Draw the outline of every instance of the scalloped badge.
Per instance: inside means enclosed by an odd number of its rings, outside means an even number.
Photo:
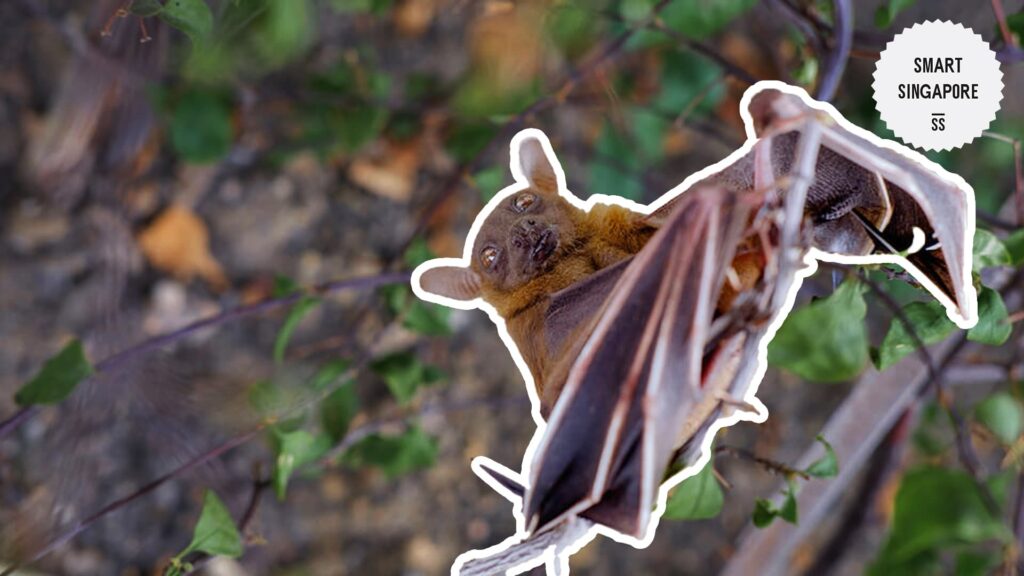
[[[888,128],[905,143],[922,149],[943,151],[963,146],[981,135],[995,118],[1002,99],[1003,83],[999,63],[988,43],[972,30],[960,24],[947,21],[927,21],[913,26],[896,35],[881,54],[876,66],[873,86],[876,106]]]

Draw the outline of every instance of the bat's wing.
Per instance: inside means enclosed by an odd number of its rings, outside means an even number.
[[[607,267],[552,295],[545,315],[544,326],[544,337],[547,350],[562,350],[567,342],[572,342],[575,334],[591,324],[610,294],[623,272],[632,260],[631,257]]]
[[[823,111],[812,107],[799,97],[768,88],[755,95],[749,107],[759,137],[772,139],[770,152],[759,158],[757,148],[693,186],[718,186],[735,192],[771,189],[771,179],[782,183],[791,173],[803,123],[818,121],[822,136],[804,210],[811,225],[812,244],[823,252],[844,256],[886,256],[904,256],[909,269],[935,297],[969,324],[976,318],[976,294],[971,281],[970,250],[974,228],[973,192],[963,183],[943,174],[934,166],[887,148],[837,123]],[[650,221],[656,226],[670,216],[685,193],[651,214]],[[918,235],[924,242],[914,242]]]
[[[909,271],[930,281],[921,283],[967,323],[976,319],[976,294],[971,281],[970,254],[974,224],[972,192],[968,186],[944,173],[938,167],[883,146],[833,121],[821,121],[822,141],[813,182],[809,191],[806,209],[815,226],[815,244],[824,251],[847,256],[865,256],[870,254],[903,255],[912,267]],[[812,108],[799,97],[774,90],[765,90],[752,99],[750,110],[760,133],[768,133],[778,126],[824,112]],[[793,132],[774,138],[772,159],[778,173],[786,173],[792,160],[798,136]],[[920,236],[923,242],[915,242],[915,235]]]
[[[528,529],[533,533],[575,514],[638,537],[646,530],[654,499],[692,408],[703,402],[702,365],[719,290],[749,213],[734,195],[713,187],[688,191],[646,247],[625,265],[577,347],[561,363],[565,368],[565,382],[531,466],[529,487],[524,501]]]

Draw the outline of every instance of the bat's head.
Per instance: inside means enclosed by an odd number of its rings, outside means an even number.
[[[528,132],[513,140],[513,167],[519,186],[494,201],[480,217],[484,218],[468,252],[469,266],[439,266],[428,269],[419,278],[420,286],[424,291],[458,301],[467,301],[481,297],[504,315],[520,307],[519,302],[528,298],[524,292],[544,292],[544,278],[556,269],[560,261],[578,247],[579,224],[584,213],[559,193],[559,169],[553,154],[546,153],[544,144],[535,132]]]

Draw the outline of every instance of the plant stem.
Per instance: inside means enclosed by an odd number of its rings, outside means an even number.
[[[263,313],[292,304],[308,295],[324,295],[349,290],[364,290],[377,288],[383,286],[408,282],[410,276],[410,272],[393,272],[328,282],[314,286],[306,290],[287,295],[233,308],[207,318],[196,321],[176,330],[152,337],[103,359],[94,364],[96,374],[112,370],[142,355],[183,339],[198,331],[242,318]],[[0,423],[0,440],[32,417],[38,412],[38,406],[25,406]]]
[[[142,486],[135,491],[100,508],[76,523],[38,550],[34,552],[24,562],[16,562],[6,568],[0,576],[8,576],[20,567],[38,561],[77,536],[108,514],[129,504],[154,491],[168,481],[186,472],[218,457],[239,446],[244,444],[254,437],[266,427],[267,423],[261,423],[247,432],[229,439],[204,453],[197,456],[174,469]]]

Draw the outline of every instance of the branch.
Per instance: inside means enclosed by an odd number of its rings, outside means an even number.
[[[264,421],[245,432],[227,440],[152,481],[126,496],[104,506],[77,523],[31,555],[27,560],[11,564],[0,576],[7,576],[20,567],[38,561],[74,538],[104,517],[152,492],[168,481],[196,467],[221,456],[229,451],[250,441],[270,425],[272,421]],[[325,465],[341,454],[349,447],[363,438],[396,423],[407,422],[415,417],[432,414],[446,414],[481,407],[493,407],[512,402],[525,403],[525,399],[520,396],[495,398],[479,398],[448,404],[438,403],[425,405],[414,414],[371,422],[349,431],[339,445],[317,462]],[[241,522],[247,523],[255,512],[255,505],[252,501]],[[293,407],[289,412],[293,412],[305,409],[309,402]],[[336,388],[331,388],[321,393],[320,398],[329,395]],[[254,492],[253,499],[257,501],[259,494]],[[275,421],[280,421],[285,415],[279,415]]]
[[[1017,43],[1008,25],[1004,9],[1001,0],[991,0],[992,9],[995,15],[1005,45],[1011,47],[1017,47]]]
[[[168,481],[207,462],[215,459],[235,448],[246,443],[267,427],[268,423],[262,423],[243,434],[232,438],[195,457],[167,473],[149,482],[128,495],[113,501],[95,511],[66,530],[41,548],[32,553],[27,560],[13,563],[0,573],[0,576],[9,576],[20,567],[38,561],[74,538],[108,514],[128,505],[154,491]]]
[[[565,101],[581,82],[592,74],[608,61],[618,56],[630,38],[640,30],[649,27],[671,0],[660,0],[651,10],[647,17],[629,28],[607,44],[578,68],[570,72],[558,89],[540,98],[503,123],[492,138],[484,145],[472,159],[459,165],[455,170],[441,185],[438,192],[421,212],[417,220],[417,225],[398,251],[400,255],[412,242],[426,230],[437,213],[447,200],[457,192],[459,183],[475,170],[497,142],[507,139],[508,133],[519,127],[530,117]]]
[[[649,28],[667,35],[689,49],[715,62],[724,72],[749,85],[756,83],[759,79],[742,67],[724,57],[705,44],[694,40],[667,26],[659,18],[650,23]]]
[[[815,97],[817,100],[829,101],[834,97],[849,58],[853,43],[853,27],[854,15],[851,0],[833,0],[833,5],[835,17],[836,42],[825,63],[824,72],[821,77]]]
[[[717,454],[724,454],[755,463],[761,466],[770,472],[786,477],[798,476],[805,480],[809,480],[811,476],[804,471],[776,461],[761,457],[750,451],[743,448],[725,445],[715,447],[714,452]]]
[[[318,460],[316,464],[325,466],[333,463],[355,444],[369,436],[380,432],[396,425],[406,425],[414,419],[430,415],[446,415],[461,411],[479,408],[495,408],[515,404],[527,404],[526,399],[521,395],[477,398],[447,403],[443,402],[437,402],[423,405],[417,411],[396,416],[382,418],[368,422],[348,431],[340,442]]]
[[[237,525],[239,533],[243,534],[251,523],[254,517],[263,493],[272,483],[269,479],[263,478],[257,473],[254,479],[249,501],[245,510]],[[191,575],[200,569],[213,558],[210,554],[203,552],[190,562],[192,568],[185,573],[185,576]]]
[[[366,290],[388,285],[409,282],[410,272],[394,272],[329,282],[315,286],[307,290],[230,309],[216,315],[196,321],[176,330],[152,337],[103,359],[93,365],[96,374],[114,369],[144,354],[181,340],[200,330],[293,304],[308,295],[325,295],[348,290]],[[0,439],[31,418],[40,408],[36,405],[23,407],[0,424]]]
[[[927,347],[914,326],[896,300],[863,272],[859,270],[855,277],[870,288],[902,325],[912,340],[922,361],[926,366],[937,401],[947,415],[953,427],[960,462],[973,478],[989,512],[995,517],[1000,517],[1001,511],[982,474],[980,460],[973,448],[966,423],[944,392],[943,377]],[[848,273],[848,268],[839,266]]]

